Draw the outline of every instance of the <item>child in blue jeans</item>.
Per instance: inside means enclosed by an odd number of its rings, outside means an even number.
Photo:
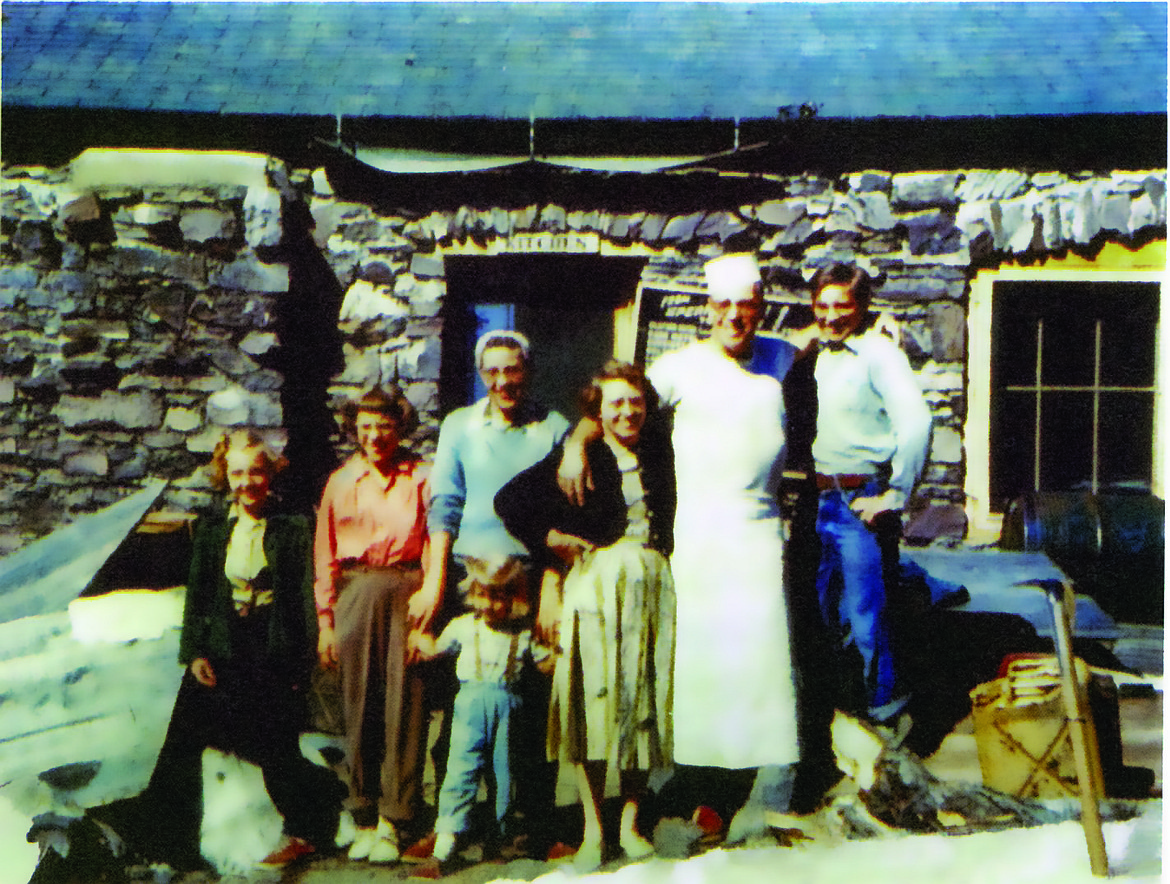
[[[418,656],[427,660],[446,653],[457,653],[456,674],[460,684],[454,705],[448,765],[440,793],[433,858],[443,863],[451,858],[458,838],[468,829],[468,818],[477,794],[479,775],[490,762],[496,784],[495,811],[497,825],[501,827],[511,803],[510,719],[521,702],[514,689],[526,660],[545,670],[552,665],[551,651],[537,644],[521,618],[527,613],[527,578],[521,561],[511,558],[489,561],[468,557],[465,561],[467,575],[461,586],[473,611],[451,620],[438,639],[415,631],[410,639]]]

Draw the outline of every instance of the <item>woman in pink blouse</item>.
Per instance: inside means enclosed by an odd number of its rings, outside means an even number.
[[[318,513],[315,542],[315,592],[319,630],[319,656],[323,667],[339,666],[351,783],[351,805],[358,832],[348,857],[384,864],[399,860],[398,829],[410,827],[420,804],[426,732],[423,703],[423,681],[416,667],[407,665],[408,599],[421,585],[423,556],[427,548],[426,514],[429,470],[399,443],[418,426],[414,409],[398,388],[391,385],[374,389],[342,409],[343,426],[360,448],[327,482]]]

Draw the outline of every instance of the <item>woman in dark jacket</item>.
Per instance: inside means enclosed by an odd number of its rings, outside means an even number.
[[[307,519],[270,511],[269,481],[284,464],[253,431],[237,430],[224,437],[216,447],[210,469],[214,486],[229,490],[229,507],[201,518],[196,526],[178,658],[186,667],[164,743],[142,803],[153,838],[146,851],[179,867],[200,865],[198,848],[202,808],[202,751],[209,746],[231,752],[260,766],[269,795],[285,820],[285,839],[263,863],[279,866],[331,844],[337,828],[341,789],[333,773],[308,761],[299,750],[299,735],[306,720],[305,694],[317,653],[316,617],[312,589],[312,539]]]
[[[636,832],[637,795],[644,789],[647,772],[671,764],[671,696],[675,603],[668,562],[674,511],[674,471],[667,432],[652,426],[643,431],[650,392],[641,371],[628,363],[609,362],[582,395],[582,412],[600,422],[603,434],[585,449],[595,485],[580,508],[570,503],[557,487],[556,474],[562,453],[559,447],[540,463],[517,476],[496,495],[496,510],[506,526],[546,568],[565,572],[558,634],[562,652],[555,671],[548,734],[549,756],[574,764],[585,815],[584,839],[574,863],[583,868],[601,864],[602,840],[599,807],[602,797],[620,794],[625,797],[618,843],[633,858],[649,855],[653,847]],[[537,621],[546,626],[555,615],[553,593],[544,592]]]

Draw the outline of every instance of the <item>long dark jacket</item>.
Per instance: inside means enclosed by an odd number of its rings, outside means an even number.
[[[268,615],[266,655],[269,661],[286,672],[293,683],[305,684],[314,664],[317,645],[317,624],[312,586],[313,565],[311,532],[307,519],[300,515],[268,514],[263,544],[267,565],[257,579],[267,581],[274,594]],[[232,598],[232,587],[224,572],[227,545],[236,520],[223,511],[202,517],[196,524],[178,659],[187,666],[198,657],[206,658],[214,664],[232,659],[233,627],[238,618]]]
[[[627,509],[622,489],[621,473],[615,455],[603,439],[596,439],[587,446],[586,453],[594,481],[594,490],[587,492],[583,506],[573,505],[558,488],[556,476],[563,449],[559,445],[545,459],[514,477],[497,494],[494,507],[508,531],[525,545],[538,564],[556,564],[546,545],[548,531],[554,528],[589,541],[597,546],[608,546],[624,536],[627,524]],[[673,548],[673,523],[676,505],[673,455],[668,434],[660,429],[644,432],[637,451],[650,522],[650,546],[668,557]]]

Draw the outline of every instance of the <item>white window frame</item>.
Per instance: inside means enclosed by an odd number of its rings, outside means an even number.
[[[991,329],[994,286],[1000,282],[1138,282],[1160,284],[1159,319],[1155,335],[1154,426],[1152,477],[1152,491],[1159,496],[1165,498],[1166,457],[1164,420],[1163,382],[1167,375],[1167,350],[1162,340],[1169,290],[1166,271],[1095,268],[1089,266],[1057,267],[1050,264],[1031,267],[1010,266],[978,272],[971,284],[968,317],[968,366],[967,411],[963,434],[966,459],[965,486],[968,538],[971,542],[992,542],[998,539],[1002,525],[1002,514],[992,513],[989,509],[991,364],[992,354]]]

